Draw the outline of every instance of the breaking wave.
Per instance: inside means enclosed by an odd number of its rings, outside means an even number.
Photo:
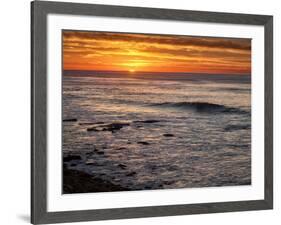
[[[167,108],[175,108],[196,110],[197,112],[214,113],[233,113],[246,114],[250,113],[246,111],[238,108],[230,107],[223,105],[213,103],[203,102],[166,102],[162,103],[159,103],[151,104],[151,106]]]

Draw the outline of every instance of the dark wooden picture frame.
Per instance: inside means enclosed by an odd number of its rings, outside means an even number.
[[[31,176],[31,222],[35,224],[100,220],[132,218],[166,216],[195,214],[239,211],[273,209],[273,17],[265,15],[256,15],[194,11],[148,8],[116,6],[73,3],[49,2],[33,1],[31,5],[31,89]],[[229,202],[174,205],[142,207],[123,208],[88,210],[53,212],[47,212],[47,78],[47,16],[50,14],[59,14],[97,16],[130,18],[168,20],[177,21],[210,22],[214,23],[258,25],[264,26],[264,72],[265,94],[264,99],[265,103],[264,138],[264,160],[265,166],[264,171],[265,191],[263,200],[256,200]]]

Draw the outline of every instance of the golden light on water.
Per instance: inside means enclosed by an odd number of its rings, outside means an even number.
[[[97,32],[63,31],[63,68],[66,70],[98,70],[139,72],[143,71],[150,72],[184,72],[207,73],[238,74],[251,74],[251,39],[227,38],[199,37],[176,35],[157,35]]]

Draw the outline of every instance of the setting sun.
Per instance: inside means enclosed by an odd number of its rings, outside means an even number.
[[[238,74],[250,74],[251,70],[251,39],[199,37],[178,35],[164,35],[130,34],[122,33],[100,32],[63,31],[63,64],[64,70],[90,70],[99,71],[160,72],[178,72],[201,73]]]

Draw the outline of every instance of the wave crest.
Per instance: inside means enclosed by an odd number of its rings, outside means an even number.
[[[157,103],[150,105],[152,106],[163,107],[172,108],[191,109],[195,110],[198,112],[202,112],[211,113],[215,112],[220,113],[240,113],[245,114],[250,113],[244,110],[242,110],[238,108],[230,107],[224,105],[212,103],[204,102],[165,102],[163,103]]]

